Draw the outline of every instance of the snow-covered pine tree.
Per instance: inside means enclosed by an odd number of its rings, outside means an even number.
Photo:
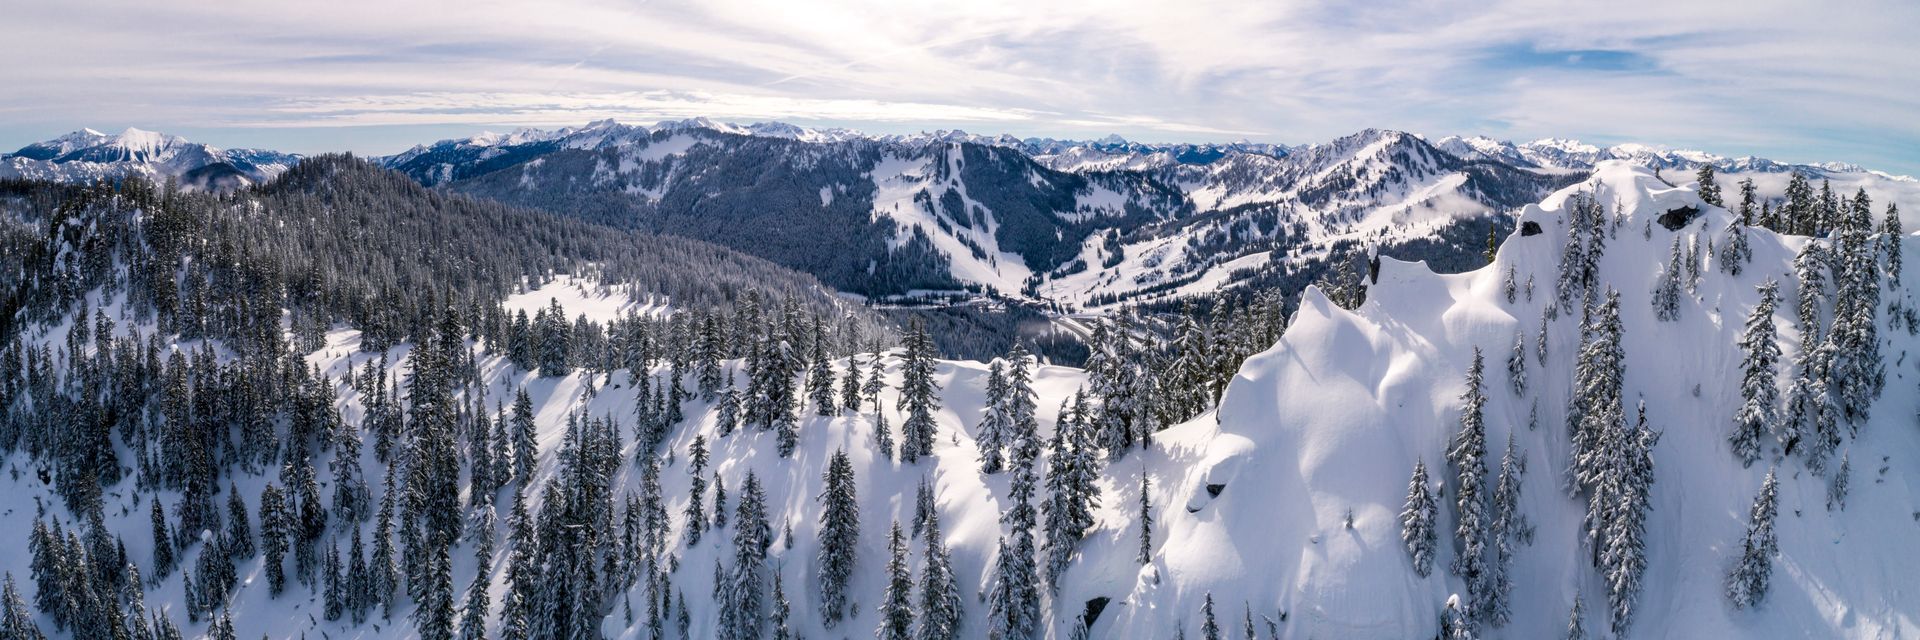
[[[1519,544],[1531,542],[1532,526],[1520,509],[1520,503],[1525,466],[1524,453],[1517,451],[1515,437],[1510,430],[1500,467],[1500,476],[1493,495],[1492,504],[1493,513],[1491,559],[1488,564],[1491,572],[1489,593],[1488,620],[1492,627],[1502,627],[1510,620],[1512,613],[1511,593],[1513,580],[1511,566]]]
[[[421,640],[453,640],[455,619],[451,561],[447,546],[435,544],[430,552],[426,582],[422,591],[424,598],[419,602],[415,617],[416,629]]]
[[[1401,513],[1402,537],[1411,558],[1416,574],[1424,578],[1431,573],[1437,539],[1436,527],[1437,503],[1432,493],[1424,460],[1417,460],[1409,484],[1408,495]]]
[[[1696,293],[1701,276],[1701,260],[1708,256],[1707,251],[1702,248],[1702,239],[1704,235],[1704,227],[1703,232],[1691,234],[1691,240],[1688,244],[1687,253],[1685,257],[1687,272],[1687,284],[1686,288],[1689,293]]]
[[[1491,532],[1492,518],[1488,510],[1487,479],[1483,382],[1483,359],[1477,347],[1466,378],[1466,388],[1462,396],[1461,428],[1452,440],[1447,459],[1457,472],[1456,507],[1456,545],[1457,551],[1451,570],[1465,582],[1476,618],[1480,617],[1491,603],[1489,573],[1486,562],[1490,546],[1493,542]]]
[[[1047,535],[1043,549],[1047,558],[1043,575],[1048,589],[1057,589],[1062,575],[1069,566],[1073,553],[1086,530],[1094,524],[1092,513],[1100,498],[1097,482],[1098,462],[1090,434],[1089,414],[1084,395],[1076,393],[1062,408],[1055,432],[1046,480],[1049,496],[1043,507]]]
[[[175,565],[174,538],[168,526],[162,502],[155,497],[150,503],[153,557],[153,579],[157,581],[166,578]],[[279,556],[271,556],[270,564],[277,562]],[[269,483],[268,490],[277,492]],[[269,571],[275,570],[270,566]]]
[[[975,431],[975,444],[981,458],[981,472],[985,474],[999,473],[1004,465],[1004,450],[1007,433],[1011,430],[1010,418],[1007,412],[1007,382],[1004,374],[1003,361],[996,359],[989,365],[989,374],[985,390],[985,404],[982,417]]]
[[[883,355],[877,354],[866,382],[861,387],[861,393],[866,396],[866,403],[873,410],[873,434],[874,446],[886,460],[892,460],[895,452],[895,443],[891,428],[887,421],[885,408],[880,398],[880,394],[887,386],[882,377],[885,369]]]
[[[912,640],[913,614],[911,596],[913,584],[906,556],[907,552],[906,538],[897,520],[892,523],[889,535],[889,559],[885,569],[885,589],[878,610],[880,614],[880,624],[875,633],[877,640]]]
[[[963,599],[940,528],[938,511],[931,511],[924,525],[925,542],[920,585],[920,613],[915,630],[915,640],[956,640],[961,630]]]
[[[1840,463],[1829,481],[1827,500],[1826,504],[1829,511],[1845,509],[1850,479],[1850,451],[1843,452]]]
[[[1721,252],[1719,256],[1718,265],[1722,270],[1732,276],[1739,276],[1745,265],[1752,261],[1752,252],[1747,235],[1745,226],[1736,220],[1729,223],[1726,229],[1727,238],[1721,246]]]
[[[1750,517],[1739,560],[1728,576],[1726,582],[1726,595],[1735,608],[1755,607],[1763,600],[1769,588],[1772,558],[1778,549],[1774,529],[1774,521],[1777,510],[1777,482],[1774,470],[1770,469],[1750,510]]]
[[[1757,199],[1755,185],[1750,177],[1743,179],[1740,183],[1740,189],[1741,197],[1738,211],[1740,225],[1749,226],[1756,224],[1756,205]]]
[[[1759,300],[1747,319],[1740,341],[1744,354],[1741,390],[1743,403],[1735,418],[1735,427],[1729,438],[1734,453],[1746,466],[1759,459],[1761,439],[1774,431],[1778,400],[1776,370],[1781,354],[1773,318],[1778,292],[1778,284],[1769,278],[1758,287]]]
[[[1559,309],[1569,313],[1573,310],[1574,302],[1583,291],[1581,273],[1586,261],[1584,240],[1587,220],[1585,216],[1586,208],[1578,205],[1577,196],[1575,206],[1569,207],[1567,222],[1567,236],[1560,257],[1555,293]]]
[[[1201,612],[1203,620],[1202,629],[1202,636],[1204,640],[1221,640],[1221,631],[1215,616],[1213,597],[1209,591],[1205,596]]]
[[[289,539],[292,534],[292,528],[283,492],[270,482],[262,492],[259,510],[260,514],[261,545],[264,555],[270,595],[276,596],[283,590],[285,578],[282,559],[289,547]],[[163,545],[160,541],[156,541],[156,550]],[[165,572],[155,572],[163,576]]]
[[[1517,276],[1517,271],[1516,267],[1510,265],[1504,278],[1503,287],[1506,299],[1509,304],[1513,304],[1517,301],[1518,283],[1516,282]]]
[[[1640,402],[1635,428],[1620,432],[1613,464],[1606,471],[1605,488],[1594,492],[1606,499],[1604,545],[1600,551],[1602,575],[1609,588],[1609,602],[1612,615],[1610,626],[1615,635],[1624,635],[1632,623],[1646,565],[1646,518],[1651,506],[1651,491],[1655,480],[1653,450],[1660,436],[1646,424],[1645,402]]]
[[[716,432],[719,437],[726,437],[739,427],[744,402],[742,393],[736,384],[734,374],[729,370],[716,407]]]
[[[9,570],[5,575],[0,587],[0,635],[10,639],[29,640],[46,640],[35,622],[35,615],[17,589],[14,578]]]
[[[1724,207],[1721,188],[1717,183],[1715,176],[1715,169],[1711,163],[1701,162],[1696,174],[1696,181],[1698,185],[1698,194],[1702,201],[1717,207]]]
[[[727,576],[719,598],[720,616],[719,637],[725,640],[759,640],[764,632],[764,612],[766,597],[764,581],[766,551],[771,543],[771,530],[766,519],[764,494],[754,473],[750,471],[743,485],[735,519],[734,542],[734,566]]]
[[[918,538],[924,530],[925,525],[929,519],[936,517],[934,513],[936,509],[934,492],[926,477],[922,476],[917,485],[915,495],[914,508],[909,535],[910,539]]]
[[[1565,635],[1566,640],[1586,640],[1587,636],[1585,630],[1583,611],[1583,605],[1581,599],[1576,595],[1570,612]]]
[[[940,408],[939,388],[933,379],[935,353],[932,340],[923,323],[917,320],[912,324],[905,342],[905,352],[902,366],[901,405],[907,416],[901,426],[900,461],[910,464],[931,455],[937,425],[932,414]]]
[[[860,367],[859,354],[851,354],[848,358],[847,371],[840,386],[841,394],[841,405],[847,411],[857,413],[862,410],[862,397],[861,388],[863,380]]]
[[[690,446],[689,454],[690,478],[688,503],[683,512],[684,534],[689,547],[697,545],[709,523],[705,509],[707,480],[704,474],[709,458],[709,452],[704,434],[696,434]]]
[[[856,567],[859,525],[856,479],[850,459],[844,450],[835,450],[823,479],[824,488],[818,499],[822,502],[819,539],[820,551],[816,567],[818,588],[821,595],[821,615],[829,629],[841,619],[847,603],[846,589]]]
[[[777,569],[771,572],[772,580],[772,640],[794,640],[796,636],[790,625],[791,606],[784,590],[782,575],[783,571]],[[656,638],[665,638],[665,620],[663,615],[659,625],[660,631],[655,634]]]
[[[1153,523],[1151,497],[1151,486],[1150,477],[1143,468],[1141,475],[1139,507],[1137,519],[1140,526],[1139,549],[1137,560],[1140,564],[1147,564],[1151,562],[1153,554]]]
[[[1621,390],[1625,356],[1621,340],[1618,291],[1609,291],[1604,302],[1600,303],[1582,331],[1587,337],[1576,362],[1574,390],[1569,399],[1568,420],[1572,446],[1570,471],[1573,486],[1580,491],[1591,492],[1598,482],[1600,469],[1609,453],[1602,442],[1605,437],[1624,429],[1625,418],[1622,407]]]
[[[1527,361],[1526,334],[1524,330],[1516,330],[1516,336],[1514,346],[1507,362],[1511,388],[1516,396],[1524,396],[1527,388]]]
[[[1469,605],[1463,605],[1460,594],[1452,594],[1444,604],[1440,616],[1441,629],[1439,640],[1473,640],[1477,637],[1474,632],[1475,626]]]
[[[1041,624],[1039,576],[1035,558],[1034,530],[1037,516],[1032,501],[1037,485],[1035,464],[1041,453],[1033,411],[1033,391],[1028,387],[1027,354],[1017,343],[1009,359],[1009,398],[1014,427],[1009,436],[1009,461],[1011,472],[1008,495],[1010,505],[1001,518],[1010,532],[999,541],[989,602],[990,609],[988,637],[997,640],[1030,640]]]
[[[822,320],[816,315],[813,324],[814,338],[811,342],[810,364],[806,385],[809,398],[815,406],[816,415],[824,417],[836,415],[839,409],[836,405],[833,371],[827,348],[826,332]]]
[[[1680,311],[1679,306],[1681,287],[1681,269],[1683,268],[1680,242],[1678,236],[1673,241],[1670,261],[1662,271],[1659,282],[1654,289],[1653,298],[1653,305],[1656,311],[1656,318],[1661,321],[1674,321],[1678,319]]]
[[[1885,261],[1885,269],[1890,287],[1896,290],[1900,290],[1900,277],[1903,266],[1903,243],[1904,233],[1896,203],[1888,202],[1880,229],[1881,248]]]
[[[714,481],[714,494],[712,512],[714,517],[710,528],[719,529],[726,527],[728,522],[727,507],[727,498],[724,478],[716,473]]]
[[[524,484],[531,480],[537,454],[536,430],[532,405],[530,396],[523,387],[516,391],[513,407],[512,425],[513,445],[513,476]]]
[[[487,564],[491,559],[483,556],[479,561],[479,569],[468,587],[466,601],[462,609],[459,628],[459,640],[486,640],[486,622],[491,604],[489,593],[491,582]]]

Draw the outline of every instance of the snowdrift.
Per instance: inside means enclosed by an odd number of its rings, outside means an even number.
[[[1491,267],[1459,275],[1434,275],[1421,265],[1386,261],[1363,307],[1348,313],[1310,289],[1281,344],[1247,361],[1226,393],[1217,415],[1169,431],[1160,441],[1165,453],[1193,460],[1192,468],[1165,478],[1170,498],[1195,496],[1184,510],[1168,499],[1160,521],[1171,541],[1145,573],[1162,574],[1157,587],[1144,578],[1115,622],[1096,636],[1163,639],[1180,623],[1192,634],[1205,593],[1212,592],[1223,625],[1236,630],[1244,609],[1279,620],[1284,637],[1423,638],[1437,634],[1442,604],[1465,586],[1451,574],[1452,482],[1444,451],[1458,425],[1466,372],[1476,348],[1485,353],[1489,463],[1494,466],[1510,433],[1528,461],[1522,509],[1538,530],[1514,561],[1513,621],[1491,637],[1536,638],[1562,635],[1574,598],[1584,598],[1587,629],[1605,629],[1605,592],[1579,531],[1586,505],[1566,490],[1566,405],[1579,338],[1578,313],[1547,322],[1545,367],[1537,354],[1541,318],[1551,300],[1572,195],[1590,189],[1607,210],[1624,216],[1603,257],[1602,281],[1620,291],[1627,360],[1624,399],[1645,400],[1651,425],[1664,434],[1654,452],[1657,478],[1648,530],[1649,565],[1631,635],[1638,637],[1911,637],[1920,632],[1920,516],[1914,507],[1920,437],[1915,428],[1914,335],[1881,326],[1888,383],[1870,422],[1842,447],[1854,460],[1851,496],[1844,511],[1826,510],[1826,481],[1806,471],[1797,457],[1780,463],[1779,548],[1772,590],[1759,610],[1734,610],[1723,595],[1722,578],[1739,553],[1749,506],[1779,448],[1744,469],[1726,444],[1739,396],[1740,328],[1764,279],[1780,281],[1783,301],[1796,299],[1791,259],[1807,239],[1749,229],[1754,259],[1738,277],[1727,276],[1707,255],[1697,292],[1683,296],[1678,322],[1657,322],[1650,299],[1676,235],[1721,240],[1730,214],[1702,202],[1691,188],[1669,186],[1647,170],[1609,161],[1588,180],[1518,213],[1547,232],[1507,238]],[[1424,459],[1436,483],[1442,481],[1439,553],[1431,577],[1418,578],[1400,537],[1399,515],[1414,462]],[[1527,333],[1528,391],[1513,393],[1504,365],[1518,332]],[[1682,206],[1702,207],[1702,217],[1676,233],[1650,219]],[[1791,302],[1783,302],[1775,317],[1788,358],[1799,348]],[[1503,282],[1512,267],[1523,289],[1514,303],[1507,301]],[[1205,485],[1226,485],[1208,501]]]

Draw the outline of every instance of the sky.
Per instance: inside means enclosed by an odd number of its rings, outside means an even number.
[[[1639,142],[1796,162],[1841,161],[1920,176],[1920,1],[1838,0],[1831,2],[1613,0],[1602,2],[1399,0],[1356,2],[1115,0],[1095,2],[1013,0],[655,1],[609,0],[333,0],[289,3],[246,0],[0,0],[0,35],[8,61],[0,70],[0,150],[84,128],[160,130],[220,146],[387,154],[432,140],[526,127],[575,126],[606,117],[639,124],[701,116],[740,123],[770,120],[889,133],[958,128],[977,133],[1088,139],[1112,133],[1149,142],[1250,140],[1294,144],[1321,142],[1373,126],[1439,136],[1480,135],[1516,141],[1559,136],[1600,144]]]

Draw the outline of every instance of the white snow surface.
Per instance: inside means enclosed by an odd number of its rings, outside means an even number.
[[[1247,361],[1224,396],[1217,426],[1204,418],[1161,434],[1158,453],[1174,463],[1159,477],[1165,490],[1200,507],[1198,513],[1163,513],[1163,534],[1180,544],[1162,549],[1154,565],[1172,579],[1135,585],[1108,638],[1168,638],[1176,615],[1191,620],[1207,590],[1235,620],[1243,603],[1290,613],[1286,637],[1422,638],[1435,636],[1441,604],[1466,586],[1446,572],[1453,547],[1442,541],[1431,578],[1415,576],[1397,524],[1413,463],[1424,459],[1437,483],[1450,476],[1443,453],[1458,424],[1465,373],[1476,347],[1486,352],[1490,467],[1511,432],[1529,461],[1522,509],[1538,528],[1534,545],[1520,548],[1514,566],[1515,618],[1489,637],[1559,637],[1574,598],[1585,598],[1589,632],[1605,626],[1605,590],[1577,533],[1585,506],[1561,489],[1568,453],[1564,412],[1579,335],[1576,315],[1551,323],[1548,367],[1529,362],[1529,397],[1513,395],[1503,366],[1517,330],[1533,332],[1552,294],[1543,286],[1530,301],[1506,303],[1502,285],[1508,266],[1550,284],[1564,237],[1565,204],[1573,189],[1594,188],[1607,208],[1619,202],[1629,218],[1604,255],[1603,279],[1622,292],[1627,402],[1646,401],[1652,427],[1665,433],[1654,452],[1657,478],[1648,533],[1649,562],[1632,637],[1900,638],[1920,633],[1920,559],[1912,552],[1920,444],[1914,425],[1914,336],[1882,327],[1889,383],[1870,423],[1846,445],[1857,464],[1846,510],[1825,510],[1825,481],[1804,470],[1797,458],[1781,463],[1779,543],[1771,591],[1758,611],[1731,609],[1722,593],[1723,576],[1738,554],[1748,509],[1773,457],[1743,469],[1725,442],[1738,401],[1739,332],[1763,278],[1781,281],[1783,300],[1793,300],[1790,260],[1804,240],[1752,229],[1754,263],[1736,279],[1708,265],[1697,294],[1685,296],[1679,322],[1657,322],[1648,300],[1675,233],[1653,224],[1651,240],[1641,237],[1645,221],[1673,207],[1701,204],[1692,190],[1669,188],[1644,169],[1609,161],[1588,181],[1520,213],[1549,232],[1505,241],[1493,266],[1459,275],[1435,275],[1420,265],[1387,261],[1364,306],[1348,313],[1310,289],[1281,344]],[[1451,486],[1440,495],[1442,540],[1451,539]],[[1719,238],[1729,214],[1710,207],[1705,228]],[[1794,324],[1789,302],[1775,316],[1784,329]],[[1218,498],[1205,500],[1208,483],[1227,485]],[[1526,426],[1535,401],[1540,411],[1537,431]],[[1789,328],[1781,337],[1791,355],[1797,340]],[[1350,508],[1357,522],[1350,531],[1341,522]]]
[[[1646,221],[1673,207],[1701,204],[1692,189],[1667,186],[1646,169],[1607,161],[1589,181],[1519,212],[1547,233],[1507,238],[1489,269],[1437,276],[1420,265],[1386,261],[1365,305],[1348,313],[1309,289],[1284,339],[1240,368],[1218,410],[1156,434],[1153,448],[1110,462],[1101,474],[1102,504],[1059,593],[1045,602],[1048,638],[1064,638],[1088,599],[1112,598],[1090,637],[1123,639],[1198,636],[1201,600],[1212,593],[1222,625],[1234,636],[1243,612],[1276,620],[1287,638],[1432,638],[1442,603],[1465,587],[1445,570],[1454,552],[1442,542],[1432,577],[1417,578],[1399,537],[1398,516],[1414,461],[1425,460],[1435,481],[1450,484],[1442,453],[1458,422],[1464,374],[1476,346],[1487,354],[1488,443],[1494,458],[1511,432],[1529,461],[1522,509],[1539,531],[1514,560],[1514,621],[1485,638],[1556,638],[1574,598],[1585,598],[1588,630],[1605,628],[1604,592],[1576,532],[1585,505],[1562,490],[1568,448],[1563,415],[1577,340],[1576,316],[1551,322],[1548,363],[1529,362],[1529,397],[1514,396],[1502,365],[1517,330],[1532,334],[1549,300],[1571,194],[1584,187],[1628,216],[1606,250],[1601,278],[1622,292],[1627,402],[1644,399],[1660,439],[1648,536],[1649,564],[1633,638],[1910,638],[1920,634],[1920,554],[1915,554],[1920,432],[1914,427],[1917,337],[1882,326],[1888,383],[1870,422],[1846,445],[1855,463],[1850,503],[1843,512],[1824,509],[1825,483],[1792,458],[1781,463],[1779,543],[1771,592],[1758,610],[1733,610],[1721,593],[1721,579],[1737,552],[1749,505],[1776,453],[1743,469],[1725,444],[1737,395],[1738,332],[1764,278],[1781,281],[1783,301],[1792,301],[1791,258],[1806,240],[1750,229],[1755,260],[1739,278],[1723,274],[1709,259],[1697,292],[1684,297],[1679,322],[1656,322],[1648,300],[1675,233],[1723,235],[1728,213],[1708,206],[1705,220],[1677,233]],[[690,548],[683,541],[687,447],[697,433],[713,441],[713,466],[735,498],[748,470],[762,478],[775,531],[790,520],[795,540],[776,539],[772,555],[793,600],[793,626],[807,638],[866,637],[876,625],[888,523],[911,518],[913,489],[923,477],[933,484],[965,605],[964,638],[984,637],[990,566],[1007,492],[1007,475],[981,476],[971,433],[981,414],[987,364],[942,361],[934,374],[943,391],[934,455],[915,465],[874,455],[870,414],[818,417],[804,409],[798,448],[789,460],[776,456],[773,435],[750,429],[717,439],[709,405],[694,399],[666,444],[676,458],[661,474],[682,569],[673,577],[693,608],[692,637],[712,637],[718,614],[707,599],[714,560],[728,555],[723,531]],[[541,451],[535,486],[553,477],[566,414],[576,411],[619,418],[630,441],[634,394],[625,372],[589,381],[584,373],[545,379],[486,354],[478,358],[490,405],[524,386],[535,401]],[[818,617],[812,570],[817,551],[817,496],[827,459],[838,448],[851,453],[859,484],[861,532],[853,618],[828,631]],[[388,622],[324,622],[318,593],[292,582],[278,599],[268,597],[258,556],[243,562],[232,604],[241,637],[411,638],[408,603]],[[18,452],[5,459],[0,521],[22,533],[39,509],[72,520]],[[510,299],[509,305],[544,305],[550,298],[592,318],[652,304],[564,279]],[[138,563],[151,557],[146,493],[125,482],[107,491],[109,523]],[[1061,402],[1086,382],[1080,370],[1043,365],[1034,376],[1043,435],[1051,432]],[[360,353],[358,331],[336,329],[308,360],[336,379],[377,355]],[[1138,485],[1143,472],[1154,480],[1155,548],[1149,565],[1136,563]],[[185,624],[178,572],[146,596],[195,637],[207,626]],[[1541,284],[1532,299],[1506,303],[1501,284],[1509,267]],[[497,614],[509,546],[502,526],[490,573]],[[458,590],[482,571],[465,545],[453,554]],[[24,546],[0,557],[32,600]],[[602,626],[609,638],[645,637],[616,611]],[[1797,345],[1790,302],[1776,314],[1789,358]],[[236,482],[253,509],[267,477],[242,474]],[[348,421],[361,418],[360,399],[340,384],[338,405]],[[1451,489],[1440,494],[1442,540],[1452,531]],[[623,466],[616,490],[639,488],[639,469]],[[888,383],[899,386],[898,354],[887,355]],[[37,338],[60,345],[66,328],[59,325]],[[408,346],[387,353],[400,373]],[[382,473],[366,446],[367,477]],[[179,561],[191,567],[201,548],[196,544]],[[1527,429],[1529,411],[1538,404],[1538,429]],[[910,561],[918,575],[920,541],[914,541]],[[1903,288],[1883,293],[1883,300],[1911,297]],[[892,413],[898,396],[891,388],[883,397]],[[171,505],[177,492],[156,493]]]

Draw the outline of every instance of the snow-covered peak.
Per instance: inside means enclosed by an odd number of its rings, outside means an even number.
[[[129,127],[116,134],[107,134],[88,128],[25,146],[15,153],[0,157],[0,177],[20,177],[67,181],[88,181],[138,175],[150,178],[180,178],[184,184],[213,188],[227,188],[272,177],[299,160],[300,156],[259,149],[226,150],[190,141],[175,135]]]

